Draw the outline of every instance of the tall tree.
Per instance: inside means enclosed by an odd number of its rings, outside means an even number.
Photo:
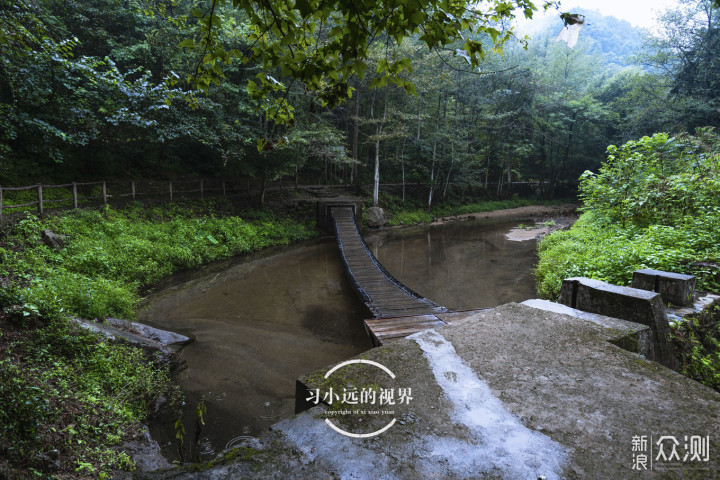
[[[650,42],[650,53],[648,63],[666,73],[671,79],[669,95],[677,115],[677,121],[691,130],[698,126],[720,126],[720,58],[717,53],[720,49],[720,8],[716,2],[709,0],[680,0],[678,8],[667,11],[660,19],[661,33]]]

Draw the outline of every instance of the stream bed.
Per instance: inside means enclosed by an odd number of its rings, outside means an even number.
[[[148,297],[148,305],[138,313],[139,322],[193,336],[196,340],[182,350],[181,357],[187,367],[175,376],[185,395],[183,418],[186,425],[184,459],[208,460],[219,452],[249,437],[258,436],[271,425],[294,414],[295,380],[302,375],[340,362],[369,349],[371,345],[361,321],[370,315],[357,297],[344,273],[342,261],[334,239],[326,239],[240,258],[225,265],[183,274],[170,280],[167,287]],[[490,307],[509,302],[518,302],[535,296],[532,270],[535,260],[535,240],[520,242],[508,240],[506,235],[517,222],[489,222],[477,220],[437,226],[387,230],[365,234],[366,243],[386,269],[409,288],[454,311]],[[150,430],[169,460],[179,459],[174,424],[180,412],[173,412],[151,423]],[[196,434],[195,409],[203,397],[207,409],[197,445],[190,449]]]

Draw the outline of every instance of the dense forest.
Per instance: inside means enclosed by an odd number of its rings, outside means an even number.
[[[717,8],[710,1],[686,0],[662,16],[655,35],[640,32],[624,21],[579,9],[588,19],[574,50],[553,39],[564,25],[559,17],[544,21],[529,38],[505,35],[510,16],[497,15],[481,29],[445,38],[432,49],[419,33],[397,36],[381,32],[367,42],[366,59],[347,68],[309,57],[300,72],[294,58],[268,57],[279,45],[293,52],[289,36],[257,53],[257,22],[248,11],[221,1],[195,3],[184,0],[43,1],[35,2],[3,2],[0,8],[0,185],[13,186],[44,182],[145,178],[160,179],[206,178],[251,179],[258,186],[282,178],[301,183],[372,183],[377,163],[380,183],[421,183],[436,198],[457,198],[468,191],[484,190],[491,196],[507,195],[515,181],[543,181],[546,196],[558,182],[576,180],[585,169],[597,169],[607,146],[661,131],[692,131],[699,126],[716,126],[720,120]],[[329,40],[331,31],[308,29],[315,45]],[[311,59],[319,73],[307,74]]]

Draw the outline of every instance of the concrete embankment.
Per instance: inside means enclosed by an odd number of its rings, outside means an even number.
[[[655,362],[619,347],[623,338],[647,332],[648,326],[581,312],[568,307],[559,309],[541,301],[509,305],[457,317],[450,326],[426,331],[357,356],[358,360],[377,362],[395,375],[390,380],[386,371],[362,363],[344,367],[326,378],[329,368],[300,379],[301,395],[334,387],[336,392],[386,384],[405,395],[377,408],[377,414],[353,415],[358,407],[318,405],[278,424],[264,438],[200,468],[153,473],[154,479],[317,478],[377,479],[458,478],[546,479],[629,478],[717,478],[720,467],[720,394],[715,392]],[[362,435],[391,424],[383,433],[366,438],[354,438],[337,432],[329,423],[346,432]]]

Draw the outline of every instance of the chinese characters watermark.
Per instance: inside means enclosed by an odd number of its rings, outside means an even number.
[[[662,435],[656,439],[647,435],[634,435],[631,440],[632,454],[632,470],[650,470],[675,468],[690,463],[699,463],[708,462],[710,458],[710,436],[688,435],[678,437],[667,435]]]
[[[310,390],[305,401],[316,404],[323,402],[329,405],[338,405],[347,406],[351,408],[329,411],[328,415],[393,415],[395,410],[387,410],[378,408],[399,405],[408,405],[413,400],[411,388],[372,388],[364,387],[359,389],[353,386],[343,387],[341,392],[330,387],[326,392],[319,389]],[[391,421],[382,428],[371,433],[355,433],[346,431],[337,426],[328,417],[324,420],[332,429],[344,435],[355,438],[366,438],[378,435],[386,431],[396,423],[394,416]],[[381,369],[392,379],[396,379],[394,373],[380,363],[362,359],[356,359],[340,363],[327,372],[324,378],[328,379],[336,370],[350,364],[366,364]]]
[[[363,388],[358,391],[356,387],[347,388],[343,388],[342,395],[336,392],[331,387],[325,392],[321,392],[320,389],[311,390],[306,400],[317,405],[321,402],[331,405],[338,402],[349,405],[383,405],[408,404],[412,399],[412,388],[386,389],[382,388],[378,390],[367,388]],[[394,394],[397,390],[397,396]]]

